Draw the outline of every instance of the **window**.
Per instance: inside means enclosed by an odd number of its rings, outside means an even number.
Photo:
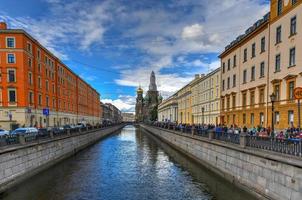
[[[276,111],[274,117],[274,124],[279,124],[280,118],[280,116],[279,111]]]
[[[10,103],[15,103],[16,101],[16,89],[10,89],[12,88],[8,89],[8,99]]]
[[[250,94],[250,105],[254,105],[255,103],[255,91],[251,91]]]
[[[254,81],[255,79],[255,67],[254,65],[251,69],[251,81]]]
[[[27,43],[27,51],[31,53],[32,53],[32,44],[31,43]]]
[[[264,113],[261,112],[260,115],[260,124],[263,125],[264,123]]]
[[[8,69],[8,82],[13,83],[11,82],[16,82],[16,70],[14,69]]]
[[[227,80],[227,89],[230,89],[230,77],[228,77]]]
[[[292,18],[291,18],[290,33],[291,36],[296,34],[296,16]]]
[[[279,101],[280,99],[280,86],[281,85],[277,84],[275,85],[274,86],[274,93],[276,97],[276,101]]]
[[[290,49],[289,67],[290,66],[291,68],[291,66],[295,66],[296,62],[294,61],[296,61],[295,57],[296,53],[295,55],[296,51],[295,52],[296,49],[294,48],[296,47]]]
[[[297,2],[297,0],[292,0],[292,5],[295,5]]]
[[[288,81],[288,98],[289,100],[293,100],[294,98],[294,94],[295,82],[294,81],[290,81],[289,83]]]
[[[275,72],[280,72],[281,64],[281,56],[279,53],[277,56],[276,54],[275,61]]]
[[[233,77],[233,87],[236,87],[236,74],[234,74]]]
[[[7,54],[7,63],[15,63],[15,55],[13,54],[9,54],[11,53]]]
[[[33,92],[30,91],[29,94],[29,104],[33,104],[33,98],[34,100],[33,96]]]
[[[41,107],[42,103],[42,96],[43,95],[39,94],[38,99],[38,105],[40,105]]]
[[[227,99],[227,110],[229,110],[230,106],[230,96],[228,96]]]
[[[261,53],[264,52],[265,52],[265,37],[261,38]]]
[[[235,54],[233,57],[233,67],[236,67],[237,63],[237,59]]]
[[[243,93],[242,96],[242,106],[245,107],[246,106],[246,102],[247,98],[246,100],[247,96],[246,93]]]
[[[38,87],[41,88],[42,88],[41,79],[41,77],[38,77]]]
[[[49,98],[50,97],[46,96],[46,107],[49,107]]]
[[[28,66],[29,68],[32,67],[32,62],[31,58],[28,58]]]
[[[9,38],[6,38],[6,44],[7,48],[15,48],[15,38],[11,37],[7,37]]]
[[[261,62],[260,67],[260,78],[264,77],[265,73],[265,63],[263,62]]]
[[[246,83],[247,79],[247,72],[246,68],[243,72],[243,83]]]
[[[227,69],[229,72],[231,64],[231,63],[230,59],[228,59],[228,64]]]
[[[222,91],[226,90],[225,89],[225,80],[223,80],[222,83]]]
[[[294,111],[293,110],[289,110],[288,113],[288,124],[290,125],[294,123]]]
[[[253,58],[257,55],[255,54],[256,52],[256,44],[254,42],[252,45],[252,58]]]
[[[246,122],[246,114],[244,112],[243,117],[243,124],[247,123]]]
[[[283,4],[283,0],[278,0],[277,7],[277,12],[278,16],[281,15],[282,11]]]
[[[225,106],[225,100],[222,96],[221,103],[222,110],[224,110]]]
[[[30,71],[28,74],[28,79],[29,85],[32,85],[33,84],[32,77],[32,73]]]
[[[262,89],[259,89],[259,102],[260,104],[264,103],[264,99],[265,95],[264,97],[265,93],[264,92],[264,88],[260,88]]]
[[[38,60],[41,60],[41,53],[39,49],[37,51],[37,56]]]
[[[224,74],[225,72],[225,63],[223,63],[223,65],[222,70]]]
[[[232,108],[234,109],[236,106],[236,95],[233,95],[232,98]]]
[[[46,91],[49,91],[49,83],[47,79],[46,81],[46,85],[45,85],[46,87]]]
[[[251,113],[250,119],[250,123],[253,127],[254,123],[254,113]]]
[[[244,62],[248,61],[247,60],[247,49],[244,49]]]
[[[281,33],[282,29],[281,26],[278,26],[276,30],[276,44],[277,44],[281,43],[281,39],[282,35],[281,36],[282,32]]]

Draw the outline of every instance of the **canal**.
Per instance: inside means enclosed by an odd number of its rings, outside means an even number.
[[[168,146],[153,136],[139,128],[131,126],[127,126],[119,132],[108,137],[99,142],[41,173],[27,180],[3,194],[2,198],[8,200],[37,200],[60,199],[73,200],[77,199],[82,200],[175,200],[206,199],[237,200],[243,199],[247,200],[255,198],[209,171],[194,161]]]

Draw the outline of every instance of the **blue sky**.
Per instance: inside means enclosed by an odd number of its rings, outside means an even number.
[[[102,101],[112,103],[124,111],[134,111],[136,89],[139,84],[146,90],[149,83],[149,76],[152,70],[156,72],[158,88],[163,96],[167,97],[179,89],[193,78],[196,73],[206,73],[219,67],[218,55],[230,41],[234,39],[268,11],[269,1],[264,0],[138,0],[28,0],[0,0],[0,21],[7,21],[9,28],[20,28],[24,29],[37,39],[73,70],[100,92]]]

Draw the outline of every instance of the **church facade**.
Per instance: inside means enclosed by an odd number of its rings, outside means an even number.
[[[162,99],[157,89],[155,73],[154,74],[153,70],[150,76],[150,80],[149,89],[146,94],[144,98],[143,95],[143,90],[140,86],[137,90],[136,107],[135,106],[136,120],[137,122],[150,121],[156,121],[157,119],[157,112],[158,104],[161,103]]]

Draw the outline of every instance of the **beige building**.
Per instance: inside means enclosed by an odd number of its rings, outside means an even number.
[[[135,121],[135,117],[134,113],[124,113],[120,114],[122,115],[122,121],[125,122],[134,122]]]
[[[178,109],[177,94],[175,94],[170,97],[162,102],[158,107],[158,121],[164,121],[177,122],[178,120]]]
[[[274,117],[274,128],[281,129],[289,127],[293,123],[296,127],[298,124],[297,107],[297,103],[293,98],[294,88],[302,85],[301,72],[302,59],[295,55],[301,55],[302,49],[302,38],[302,28],[301,24],[302,20],[302,1],[289,1],[271,0],[271,12],[258,21],[243,34],[226,47],[224,52],[220,55],[221,61],[221,120],[229,125],[234,124],[241,126],[245,125],[249,127],[260,125],[268,127],[272,124],[271,102],[270,95],[274,92],[276,99]]]
[[[192,124],[193,120],[192,121],[193,116],[192,115],[191,96],[191,84],[194,80],[182,88],[177,92],[178,111],[178,122],[181,123]]]
[[[196,80],[191,83],[192,99],[192,108],[193,124],[219,124],[220,106],[220,67],[212,72],[206,75],[202,75],[196,78]]]

